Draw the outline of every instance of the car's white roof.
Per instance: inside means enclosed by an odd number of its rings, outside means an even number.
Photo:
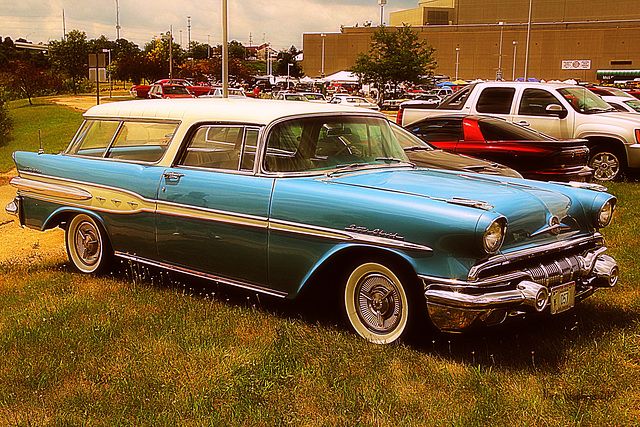
[[[280,118],[298,115],[325,113],[346,113],[363,114],[363,109],[355,107],[302,102],[296,103],[285,101],[236,98],[223,99],[219,98],[197,98],[193,99],[137,100],[107,103],[92,107],[84,114],[84,118],[127,118],[150,119],[166,119],[187,122],[210,121],[239,122],[265,125]],[[379,114],[374,111],[367,114]]]

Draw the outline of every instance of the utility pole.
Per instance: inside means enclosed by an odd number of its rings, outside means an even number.
[[[191,27],[191,16],[187,16],[188,20],[188,50],[187,48],[189,57],[191,57],[191,41],[190,37]]]
[[[222,71],[223,93],[223,98],[228,98],[228,81],[229,77],[228,64],[228,33],[227,10],[227,0],[222,0],[222,39]]]
[[[118,0],[116,0],[116,41],[120,39],[120,27],[121,29],[119,22],[119,4]]]
[[[63,32],[63,39],[67,40],[66,39],[66,29],[65,16],[65,12],[63,8],[62,10],[62,14]]]
[[[532,21],[532,0],[529,0],[529,10],[527,30],[526,49],[525,59],[524,82],[528,81],[528,72],[530,48],[531,23]]]

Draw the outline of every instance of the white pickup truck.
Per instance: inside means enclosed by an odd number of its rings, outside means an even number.
[[[640,168],[640,114],[617,113],[599,97],[587,89],[580,86],[561,84],[506,82],[483,82],[470,85],[453,94],[435,109],[419,108],[405,108],[401,105],[398,115],[398,125],[407,125],[423,118],[452,113],[488,115],[499,117],[511,122],[525,126],[559,139],[579,138],[587,140],[590,151],[589,166],[594,169],[594,178],[601,180],[613,180],[626,170]]]

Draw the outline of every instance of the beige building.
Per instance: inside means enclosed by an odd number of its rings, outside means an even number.
[[[435,56],[438,62],[437,74],[445,75],[467,79],[495,79],[500,70],[504,79],[523,77],[527,64],[528,76],[546,80],[571,78],[593,82],[604,76],[611,81],[640,78],[640,6],[638,0],[610,0],[606,2],[591,0],[531,0],[532,12],[528,61],[526,53],[529,6],[529,0],[496,0],[489,2],[482,0],[422,0],[415,9],[390,12],[390,28],[409,23],[421,38],[436,49]],[[339,33],[308,33],[303,35],[304,60],[302,64],[306,76],[317,77],[347,69],[355,64],[358,53],[369,51],[371,36],[378,27],[346,27]]]

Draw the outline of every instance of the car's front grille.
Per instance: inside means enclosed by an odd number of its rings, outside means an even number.
[[[577,256],[573,255],[568,257],[564,257],[553,261],[543,263],[522,269],[531,276],[532,280],[537,283],[548,287],[557,285],[574,280],[581,274],[581,263]]]

